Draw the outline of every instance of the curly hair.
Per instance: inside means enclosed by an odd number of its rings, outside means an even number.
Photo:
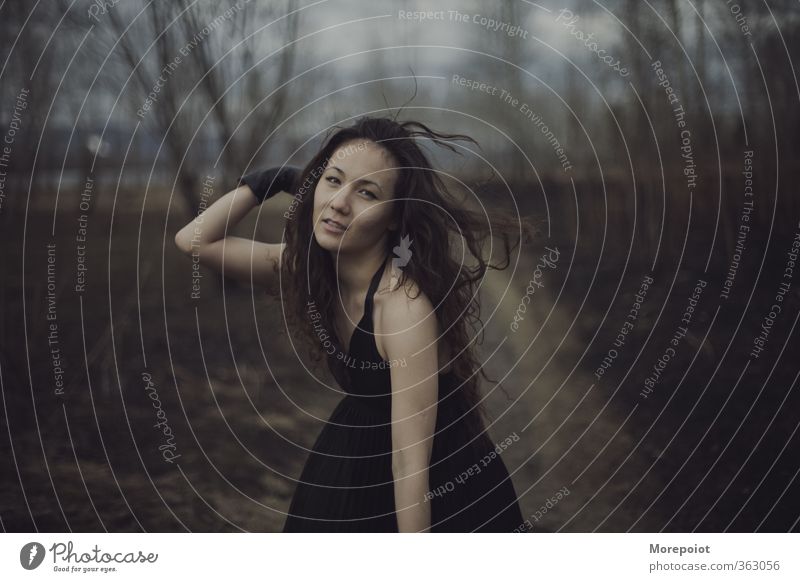
[[[409,278],[434,306],[444,341],[454,356],[452,368],[459,387],[456,391],[466,400],[475,429],[483,429],[486,418],[481,402],[477,372],[491,382],[475,355],[469,331],[473,323],[482,329],[476,288],[489,268],[503,270],[509,266],[511,254],[520,242],[527,242],[536,231],[526,222],[508,213],[487,209],[486,214],[467,208],[450,193],[418,142],[419,138],[427,139],[454,152],[459,152],[448,140],[464,140],[481,147],[468,135],[440,133],[417,121],[397,121],[389,118],[365,116],[348,127],[335,127],[320,149],[295,179],[292,190],[299,202],[295,217],[287,222],[284,256],[281,262],[288,285],[294,292],[284,295],[288,322],[300,332],[300,339],[308,345],[312,360],[319,361],[322,350],[307,315],[308,302],[313,301],[322,318],[317,321],[328,330],[333,330],[336,275],[334,261],[329,252],[319,246],[313,234],[313,204],[314,192],[324,167],[338,148],[353,140],[366,139],[378,144],[390,154],[398,171],[392,211],[399,227],[388,236],[386,254],[399,244],[401,236],[409,236],[415,246],[414,259],[403,268],[399,286],[405,288],[404,284]],[[495,235],[501,239],[505,262],[501,265],[492,265],[483,258],[483,248],[487,237]],[[477,263],[469,268],[463,258],[471,255]]]

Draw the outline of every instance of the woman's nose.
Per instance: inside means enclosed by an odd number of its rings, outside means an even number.
[[[352,189],[348,186],[343,186],[341,189],[333,193],[330,203],[330,207],[344,213],[349,209],[350,203],[350,198]]]

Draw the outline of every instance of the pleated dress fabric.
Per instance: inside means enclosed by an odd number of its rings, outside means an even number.
[[[297,484],[284,525],[283,532],[398,532],[391,465],[391,383],[389,362],[382,359],[375,344],[372,314],[373,298],[386,264],[385,260],[372,278],[365,301],[363,317],[354,330],[346,357],[329,357],[329,367],[346,394],[333,411],[314,444]],[[470,429],[467,419],[470,413],[453,374],[439,374],[439,395],[436,426],[429,472],[429,493],[425,502],[431,504],[431,532],[510,532],[522,525],[523,520],[515,491],[505,464],[485,430]]]

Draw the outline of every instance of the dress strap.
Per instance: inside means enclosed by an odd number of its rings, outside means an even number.
[[[373,297],[376,291],[385,268],[386,263],[389,257],[388,253],[372,278],[365,300],[365,307],[364,309],[365,313],[370,315],[367,321],[371,321],[371,314],[373,306]]]

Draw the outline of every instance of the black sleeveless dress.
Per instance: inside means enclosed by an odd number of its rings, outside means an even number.
[[[390,363],[382,359],[375,344],[372,315],[373,298],[386,264],[385,260],[372,279],[365,301],[364,314],[353,332],[347,357],[329,356],[329,367],[346,393],[321,431],[305,464],[293,497],[283,532],[398,532],[392,471]],[[515,491],[502,457],[503,452],[519,440],[517,434],[505,435],[494,444],[483,429],[470,429],[470,412],[458,389],[458,383],[451,372],[439,374],[439,396],[436,426],[429,472],[429,488],[424,501],[431,504],[431,532],[510,532],[522,525],[523,520]]]

